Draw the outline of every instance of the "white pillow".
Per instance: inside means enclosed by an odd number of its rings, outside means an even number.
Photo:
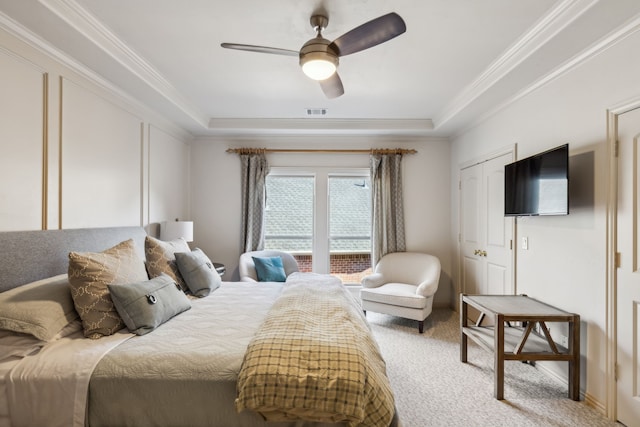
[[[70,323],[79,317],[75,309],[69,286],[67,273],[34,282],[0,293],[0,329],[31,335],[43,341],[52,341],[56,339],[58,334]]]

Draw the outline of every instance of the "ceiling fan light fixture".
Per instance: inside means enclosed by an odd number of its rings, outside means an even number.
[[[330,77],[335,73],[337,68],[336,66],[337,61],[332,61],[326,58],[315,58],[305,57],[305,60],[301,60],[302,70],[311,79],[319,81],[324,80]]]
[[[308,41],[302,48],[300,52],[300,64],[304,73],[311,79],[319,81],[324,80],[330,77],[336,72],[339,60],[337,55],[329,48],[330,41],[319,36]]]

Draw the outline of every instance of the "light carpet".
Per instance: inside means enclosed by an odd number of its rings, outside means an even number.
[[[505,361],[504,401],[493,399],[493,360],[492,355],[469,340],[468,363],[461,363],[459,353],[459,315],[450,309],[436,309],[426,321],[424,334],[420,335],[417,329],[417,322],[372,312],[366,314],[387,365],[387,371],[396,399],[396,404],[403,427],[450,426],[509,426],[550,426],[613,427],[622,425],[609,420],[597,410],[581,401],[577,402],[567,398],[567,384],[530,365],[515,361]]]

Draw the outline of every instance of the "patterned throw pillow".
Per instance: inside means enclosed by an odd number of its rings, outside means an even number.
[[[143,260],[136,253],[134,241],[130,239],[100,253],[84,252],[70,252],[68,275],[71,292],[75,307],[82,321],[85,337],[94,339],[113,334],[125,326],[114,306],[107,287],[110,284],[122,284],[133,283],[148,280]]]
[[[175,252],[192,252],[184,238],[180,238],[172,241],[164,241],[148,236],[145,239],[145,254],[149,278],[159,277],[163,272],[170,277],[178,284],[183,291],[187,292],[188,288],[180,272],[176,262]]]

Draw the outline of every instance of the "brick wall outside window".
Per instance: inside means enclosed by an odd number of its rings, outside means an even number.
[[[312,270],[312,256],[310,255],[293,255],[296,260],[298,264],[299,271],[304,272],[311,272]]]
[[[370,253],[362,254],[330,254],[330,263],[331,269],[330,274],[340,277],[344,283],[360,283],[363,277],[372,273]],[[312,272],[312,255],[293,255],[298,263],[299,270],[302,272]]]

